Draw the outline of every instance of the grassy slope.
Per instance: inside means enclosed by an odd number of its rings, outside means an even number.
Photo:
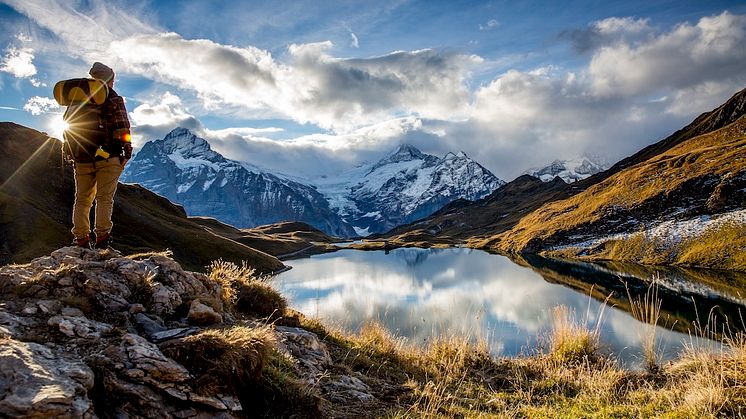
[[[569,236],[580,232],[593,231],[593,226],[598,226],[597,234],[605,234],[610,231],[600,229],[610,214],[636,215],[641,209],[658,206],[662,203],[674,205],[678,202],[668,202],[666,198],[685,193],[698,193],[687,189],[696,184],[709,183],[716,189],[717,184],[746,172],[746,118],[742,118],[734,123],[717,131],[688,140],[649,160],[624,170],[572,197],[547,204],[525,217],[510,231],[495,235],[478,244],[504,251],[530,251],[561,242]],[[733,241],[716,246],[709,245],[719,241],[718,236],[712,237],[709,243],[692,243],[683,248],[672,262],[706,265],[716,264],[721,267],[745,269],[742,251],[746,246],[746,236],[737,232],[728,232]],[[599,250],[596,257],[624,260],[639,260],[641,255],[635,252],[628,254],[617,248],[611,247]],[[655,257],[655,249],[645,249],[651,258]],[[634,243],[638,249],[642,243]]]
[[[305,223],[299,222],[284,222],[247,229],[239,229],[208,217],[190,217],[191,220],[214,233],[277,257],[289,255],[297,256],[301,253],[305,255],[325,252],[336,249],[331,243],[340,241]]]
[[[12,123],[1,123],[0,128],[0,159],[3,163],[0,170],[0,263],[24,262],[68,244],[72,240],[69,231],[74,192],[74,185],[71,168],[62,164],[60,142],[38,132]],[[214,260],[220,258],[236,262],[246,261],[260,271],[271,272],[282,268],[283,264],[272,256],[207,231],[199,225],[190,221],[181,207],[139,186],[120,184],[115,200],[114,215],[114,247],[126,253],[171,249],[176,260],[188,269],[201,271]]]

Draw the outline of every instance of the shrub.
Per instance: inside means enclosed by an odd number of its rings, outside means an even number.
[[[231,328],[220,330],[206,330],[191,336],[167,342],[161,345],[162,352],[186,367],[195,377],[195,387],[200,393],[212,395],[218,392],[237,393],[245,386],[257,383],[261,376],[263,367],[267,363],[275,343],[274,335],[268,327],[252,328],[236,326]]]

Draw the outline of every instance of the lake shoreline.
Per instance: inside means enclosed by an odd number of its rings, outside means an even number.
[[[620,262],[633,263],[645,266],[656,267],[673,267],[703,269],[708,269],[746,273],[746,269],[725,268],[714,265],[702,265],[672,262],[664,263],[645,263],[634,260],[622,258],[611,258],[600,255],[579,255],[575,253],[564,251],[545,250],[537,253],[529,252],[506,252],[497,248],[477,244],[473,242],[449,240],[442,242],[419,241],[415,242],[405,242],[381,240],[363,240],[363,242],[344,247],[363,251],[390,250],[401,248],[435,249],[452,248],[468,248],[509,257],[519,257],[535,255],[550,258],[571,260],[581,262]],[[334,248],[331,252],[338,250]]]

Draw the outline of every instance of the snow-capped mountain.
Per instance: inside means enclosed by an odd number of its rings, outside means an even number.
[[[587,178],[587,177],[605,170],[609,168],[609,164],[601,158],[584,156],[585,157],[567,160],[555,160],[547,166],[542,168],[534,168],[526,170],[524,173],[538,178],[545,182],[551,181],[558,176],[563,179],[566,183],[570,183]]]
[[[449,153],[443,158],[428,155],[409,145],[402,145],[376,163],[363,165],[347,173],[319,179],[315,182],[269,173],[249,164],[227,159],[212,149],[207,141],[182,128],[176,128],[163,139],[147,142],[128,165],[122,177],[123,182],[137,183],[184,206],[189,215],[211,216],[240,228],[251,227],[283,221],[303,221],[329,234],[346,237],[379,233],[429,215],[457,198],[475,200],[484,197],[505,183],[463,153]]]
[[[340,236],[352,236],[356,232],[332,210],[324,196],[311,186],[262,171],[251,165],[227,159],[212,149],[207,141],[182,128],[178,128],[168,133],[164,139],[147,142],[128,165],[122,176],[122,182],[137,183],[184,206],[189,215],[211,216],[240,228],[250,227],[288,220],[306,222],[329,234]]]
[[[332,208],[336,210],[344,220],[353,225],[358,234],[363,235],[386,232],[392,228],[430,215],[449,202],[460,198],[475,200],[486,196],[505,183],[462,152],[448,154],[442,158],[425,154],[413,146],[404,144],[374,164],[364,165],[338,176],[318,179],[314,182],[320,191],[326,195]]]

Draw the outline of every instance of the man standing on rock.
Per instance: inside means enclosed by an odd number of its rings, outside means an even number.
[[[123,98],[113,90],[115,74],[111,68],[99,62],[95,62],[89,72],[92,77],[108,85],[108,94],[105,101],[99,105],[88,102],[69,106],[66,111],[64,117],[69,126],[64,135],[67,154],[74,160],[75,174],[75,200],[72,219],[73,225],[74,245],[91,248],[90,211],[95,198],[95,249],[107,249],[111,242],[113,202],[119,178],[132,153],[130,126]]]

